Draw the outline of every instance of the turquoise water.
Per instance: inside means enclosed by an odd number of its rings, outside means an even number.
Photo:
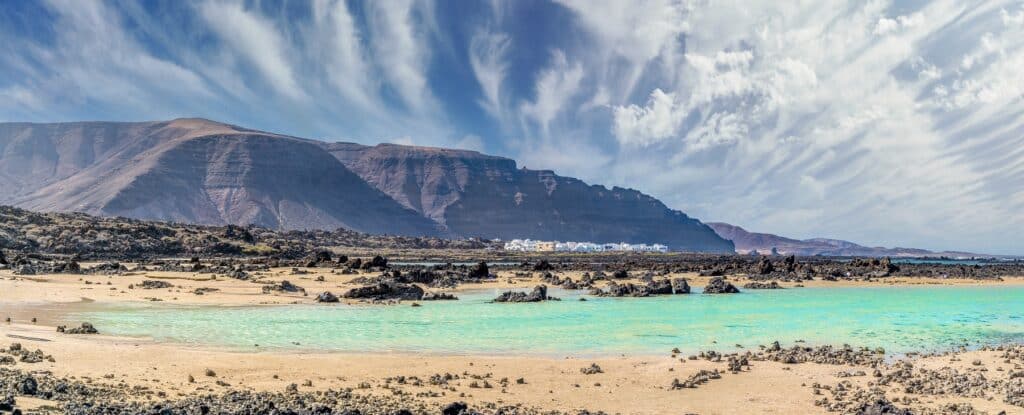
[[[578,301],[580,293],[552,289],[550,295],[561,296],[564,301],[526,304],[489,304],[500,290],[481,290],[460,294],[461,301],[423,302],[422,307],[354,305],[301,305],[225,308],[154,305],[92,309],[69,318],[93,323],[106,334],[153,337],[159,340],[251,350],[274,348],[341,351],[402,351],[484,354],[598,355],[664,353],[676,347],[688,352],[712,349],[726,351],[738,344],[749,347],[778,340],[787,345],[801,339],[808,344],[846,344],[880,347],[895,353],[916,350],[946,350],[954,347],[1024,341],[1024,287],[943,287],[805,288],[778,290],[745,291],[737,295],[689,295],[617,299],[588,297],[586,302]]]

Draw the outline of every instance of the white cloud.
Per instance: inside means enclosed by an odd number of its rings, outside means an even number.
[[[522,105],[522,113],[531,118],[539,125],[543,135],[548,136],[551,122],[564,110],[566,105],[577,93],[584,74],[582,66],[578,63],[570,64],[565,54],[560,50],[555,50],[552,54],[551,62],[548,68],[540,72],[536,81],[535,90],[536,96],[535,100]]]
[[[425,72],[429,56],[429,48],[425,43],[425,36],[417,27],[414,20],[415,4],[409,0],[398,0],[385,2],[367,2],[368,25],[372,34],[372,47],[378,68],[390,84],[393,90],[412,111],[428,111],[433,99],[428,86]]]
[[[1000,10],[1000,14],[1003,24],[1007,26],[1016,25],[1024,25],[1024,6],[1017,11],[1012,13],[1008,11],[1004,8]]]
[[[1024,75],[1013,69],[1024,65],[1024,34],[1012,22],[1014,14],[1000,12],[1000,5],[938,1],[894,17],[888,14],[894,4],[888,1],[853,3],[838,0],[812,3],[746,2],[692,3],[686,17],[686,52],[676,70],[658,77],[645,102],[612,101],[611,132],[621,147],[610,174],[626,183],[651,183],[647,189],[673,205],[704,219],[732,221],[752,228],[797,236],[839,236],[872,244],[913,245],[935,248],[1006,249],[1000,226],[1024,227],[1023,206],[1000,193],[997,185],[1024,176],[1024,162],[992,164],[989,147],[1020,149],[1024,142],[1018,131],[1024,106]],[[625,156],[658,166],[657,170],[640,169]],[[658,65],[647,62],[645,72]]]
[[[617,100],[630,96],[648,64],[654,60],[678,53],[680,37],[689,27],[685,18],[689,10],[687,2],[676,0],[650,0],[632,1],[600,0],[556,0],[576,14],[584,26],[596,36],[597,44],[591,52],[595,55],[595,79],[603,79],[609,94]]]
[[[241,4],[222,2],[205,2],[198,8],[212,30],[218,33],[237,53],[256,66],[266,79],[270,86],[289,98],[299,100],[309,98],[299,85],[293,73],[293,69],[285,51],[288,46],[281,34],[272,22],[255,11],[245,10]]]
[[[874,34],[882,36],[898,32],[902,30],[915,27],[921,24],[924,18],[921,13],[915,13],[908,16],[898,16],[894,18],[881,17],[875,25]]]
[[[623,107],[614,107],[614,134],[625,144],[647,145],[674,136],[679,128],[680,118],[675,108],[675,99],[673,94],[667,94],[660,89],[655,89],[651,94],[645,106],[630,105]]]
[[[317,29],[313,41],[323,41],[322,49],[324,69],[328,80],[341,94],[357,105],[365,109],[376,109],[379,105],[376,94],[378,82],[370,73],[369,58],[363,48],[364,40],[344,0],[317,0],[313,5],[313,19]]]
[[[469,50],[470,63],[477,81],[481,86],[484,97],[480,102],[481,106],[493,116],[502,119],[502,85],[505,79],[508,68],[508,64],[505,60],[511,41],[508,35],[500,33],[491,33],[481,30],[471,38]]]

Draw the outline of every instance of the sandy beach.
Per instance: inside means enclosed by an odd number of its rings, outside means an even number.
[[[171,398],[195,392],[221,392],[233,387],[261,391],[281,391],[294,382],[304,391],[349,388],[368,394],[392,394],[397,389],[437,405],[460,400],[473,404],[500,403],[564,411],[584,410],[628,414],[664,413],[667,407],[674,413],[728,414],[791,413],[828,413],[813,403],[817,399],[812,384],[833,385],[845,379],[865,387],[872,377],[840,377],[843,372],[872,371],[871,367],[806,363],[791,365],[775,362],[754,362],[747,370],[734,374],[727,372],[724,363],[674,358],[668,350],[664,356],[649,356],[590,359],[443,355],[413,354],[232,352],[155,343],[144,339],[129,339],[106,336],[77,336],[56,334],[52,327],[17,324],[0,326],[0,333],[7,342],[19,342],[25,349],[41,349],[56,361],[18,365],[22,369],[51,371],[56,375],[81,379],[99,384],[143,386],[154,395],[139,394],[139,399],[158,399],[157,391]],[[984,370],[989,374],[1006,376],[1016,365],[1004,362],[995,351],[973,351],[960,354],[953,363],[948,356],[912,359],[917,367],[954,367],[965,372]],[[927,396],[925,403],[936,408],[947,403],[968,402],[976,409],[993,413],[1014,408],[996,400],[947,396]],[[671,390],[672,379],[685,378],[705,369],[722,371],[722,377],[693,389]],[[461,374],[464,379],[448,383],[451,388],[443,389],[425,383],[431,376],[446,373]],[[388,383],[387,378],[423,379],[423,385]],[[43,400],[18,399],[29,408],[54,404]],[[604,373],[585,375],[580,369],[596,364]],[[216,376],[204,375],[211,369]]]
[[[127,385],[143,387],[137,395],[140,400],[182,397],[196,393],[217,393],[233,389],[280,392],[293,383],[303,391],[352,388],[356,393],[409,396],[433,406],[461,400],[472,405],[500,404],[570,412],[582,410],[629,414],[674,413],[728,414],[795,413],[828,413],[814,402],[823,397],[813,385],[835,385],[845,380],[865,389],[876,380],[870,376],[843,376],[847,373],[873,373],[870,366],[754,361],[735,374],[727,371],[727,361],[693,360],[666,349],[663,354],[623,355],[613,357],[472,355],[426,353],[395,353],[241,352],[103,335],[76,335],[56,333],[55,324],[69,324],[62,316],[70,310],[92,303],[118,304],[159,301],[173,304],[229,307],[310,303],[320,291],[341,292],[355,285],[350,281],[360,275],[342,275],[329,270],[280,268],[257,274],[256,282],[185,272],[134,272],[118,276],[90,275],[50,275],[16,276],[7,271],[0,273],[0,312],[13,320],[0,325],[0,345],[17,342],[29,350],[40,349],[55,361],[15,365],[16,369],[51,372],[56,376],[82,380],[99,385]],[[996,351],[967,351],[956,356],[908,357],[916,367],[953,367],[966,373],[982,371],[991,378],[1008,377],[1023,363],[1004,359]],[[879,282],[841,281],[806,281],[803,286],[827,286],[943,284],[966,285],[986,284],[1021,285],[1024,278],[1005,278],[1001,281],[894,278]],[[978,411],[1013,413],[1021,409],[992,398],[925,394],[915,406],[937,409],[947,404],[967,402]],[[496,281],[480,284],[463,284],[450,292],[472,289],[527,289],[539,283],[536,276],[516,277],[510,272],[499,272]],[[701,371],[718,371],[723,375],[695,388],[672,389],[673,380],[689,378]],[[263,293],[261,286],[288,280],[308,293]],[[46,408],[57,403],[34,398],[18,398],[21,408]],[[443,386],[429,384],[428,378],[447,373],[460,376]],[[153,289],[140,288],[145,280],[168,282],[172,287]],[[893,400],[902,395],[902,386],[891,385],[886,396]],[[708,278],[687,274],[693,286],[702,286]],[[586,374],[581,370],[595,363],[602,373]],[[738,285],[746,281],[742,276],[728,279]],[[578,278],[578,273],[564,272],[559,275]],[[196,295],[197,288],[215,289]]]

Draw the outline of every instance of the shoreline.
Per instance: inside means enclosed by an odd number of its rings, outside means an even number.
[[[628,414],[664,413],[665,409],[705,414],[843,413],[880,395],[895,407],[943,412],[944,405],[964,404],[989,413],[1024,411],[1024,407],[1007,404],[1003,399],[1013,399],[1011,374],[1021,371],[1024,359],[1006,358],[984,346],[965,351],[956,349],[884,355],[880,363],[825,363],[755,360],[766,351],[751,343],[740,349],[723,343],[715,347],[717,358],[704,358],[699,351],[602,353],[454,353],[431,351],[370,351],[226,347],[104,334],[80,335],[56,333],[56,324],[75,324],[59,317],[78,308],[121,306],[192,307],[217,309],[278,306],[335,307],[331,304],[316,305],[313,298],[322,290],[341,291],[358,285],[351,280],[378,273],[338,274],[331,269],[304,268],[295,273],[290,267],[272,269],[246,280],[184,272],[151,271],[116,275],[50,274],[23,276],[0,270],[0,313],[17,312],[12,325],[0,323],[0,349],[14,343],[53,356],[55,362],[0,364],[0,396],[5,376],[49,376],[94,387],[131,391],[141,406],[166,401],[184,403],[232,393],[269,393],[289,406],[294,392],[313,401],[319,394],[344,393],[346,405],[385,405],[392,409],[411,401],[411,412],[437,414],[442,406],[461,401],[484,414],[508,406],[523,408],[519,413],[583,413],[587,411]],[[873,281],[826,281],[778,282],[788,290],[817,290],[857,288],[1024,286],[1024,277],[1006,277],[998,281],[903,277],[889,277]],[[932,374],[933,381],[944,384],[983,375],[992,381],[984,384],[985,399],[966,393],[902,393],[902,382],[917,385],[924,381],[900,365],[910,361],[916,369],[940,370],[949,365],[957,374]],[[526,291],[543,282],[534,272],[528,277],[516,276],[514,271],[498,270],[498,277],[485,283],[463,283],[454,288],[426,289],[457,294],[478,291]],[[19,408],[42,411],[68,403],[17,395]],[[796,356],[812,356],[826,344],[780,340],[784,350],[807,349]],[[276,284],[285,279],[305,289],[306,293],[263,292],[262,286]],[[694,287],[702,287],[711,279],[691,273],[669,273],[658,278],[686,277]],[[150,289],[138,288],[147,280],[166,281],[174,286]],[[358,307],[408,307],[411,302],[390,305],[354,301]],[[731,360],[753,355],[747,364],[733,374]],[[554,271],[556,276],[578,280],[582,271]],[[733,275],[726,279],[739,286],[754,279]],[[98,398],[113,405],[120,399],[112,395]],[[892,376],[892,385],[880,389],[879,382]],[[1004,348],[1024,349],[1019,343],[1007,342]],[[217,288],[199,295],[194,292],[198,288]],[[430,383],[445,374],[453,379]],[[586,373],[595,364],[601,372]],[[871,375],[881,369],[885,378]],[[26,324],[34,316],[38,324]],[[44,316],[46,308],[56,313]]]
[[[430,354],[233,352],[189,347],[103,335],[63,335],[39,326],[0,326],[3,339],[0,348],[16,342],[29,351],[38,348],[54,357],[55,362],[20,363],[6,368],[37,373],[52,372],[55,377],[84,380],[93,387],[143,388],[147,392],[133,396],[140,402],[156,402],[238,391],[281,393],[295,383],[301,393],[351,390],[358,395],[385,397],[401,389],[404,402],[419,402],[429,409],[413,413],[429,413],[451,402],[465,402],[474,408],[487,408],[491,405],[515,405],[542,411],[604,411],[608,413],[656,413],[669,407],[699,413],[832,413],[816,403],[839,383],[852,382],[848,388],[866,388],[878,378],[869,374],[880,367],[885,373],[899,373],[901,365],[911,361],[918,368],[954,367],[966,373],[987,373],[989,377],[1009,376],[1024,360],[1007,365],[997,352],[989,349],[902,357],[870,365],[872,352],[839,354],[835,363],[790,363],[754,359],[732,374],[732,356],[754,356],[765,353],[756,349],[697,358],[670,352],[647,356],[537,358],[530,356],[439,356]],[[921,394],[918,404],[930,408],[950,402],[966,402],[981,411],[1015,410],[1001,400]],[[57,405],[55,401],[19,396],[22,408],[29,409]],[[431,384],[426,380],[447,373],[458,378],[442,385]],[[676,389],[672,386],[687,379],[702,380],[694,387]],[[592,364],[601,369],[597,374],[584,373]],[[891,401],[899,402],[900,394],[893,387]],[[715,375],[706,381],[700,375],[714,371]],[[1007,345],[1007,349],[1021,350],[1020,345]],[[795,346],[782,346],[782,354]],[[857,363],[843,359],[869,359]],[[24,335],[10,339],[9,334]]]

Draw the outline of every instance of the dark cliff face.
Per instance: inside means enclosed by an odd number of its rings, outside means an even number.
[[[345,168],[339,161],[308,140],[257,132],[202,120],[179,120],[153,123],[88,123],[7,125],[0,128],[0,145],[5,150],[0,157],[0,171],[21,175],[7,182],[12,191],[0,197],[0,202],[41,211],[78,211],[92,214],[208,224],[253,224],[278,229],[331,229],[342,227],[372,234],[439,235],[438,226],[410,209],[405,208]],[[25,165],[32,165],[31,174],[26,174]]]
[[[132,123],[96,122],[45,124],[0,122],[0,203],[41,211],[75,211],[101,215],[212,224],[255,224],[277,229],[332,229],[340,227],[373,234],[428,235],[496,238],[524,238],[605,242],[663,243],[675,250],[733,252],[733,245],[700,222],[668,208],[657,200],[634,190],[591,185],[544,170],[517,169],[515,161],[469,151],[383,144],[371,147],[345,143],[327,143],[251,130],[201,119],[181,119],[172,121]]]
[[[391,145],[365,146],[347,143],[326,143],[322,145],[354,172],[396,200],[445,226],[452,234],[507,239],[522,238],[606,242],[663,243],[676,250],[720,252],[734,252],[732,243],[720,237],[704,224],[666,206],[656,199],[635,190],[589,185],[577,179],[559,176],[550,171],[517,169],[513,160],[467,151]]]

